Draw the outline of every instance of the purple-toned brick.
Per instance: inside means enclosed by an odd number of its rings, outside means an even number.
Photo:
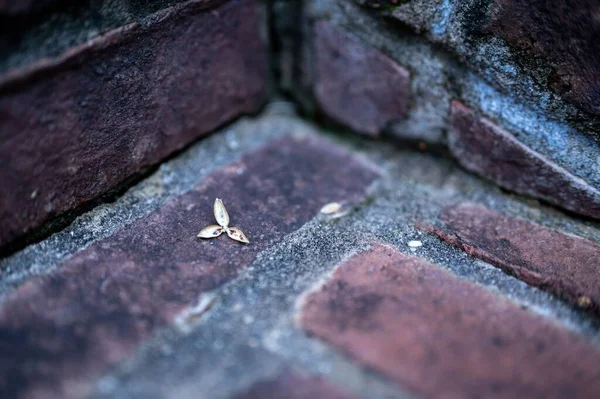
[[[316,399],[350,399],[355,398],[319,377],[313,376],[305,376],[296,372],[286,370],[276,377],[270,380],[261,381],[256,383],[245,392],[236,396],[235,399]]]
[[[131,24],[107,33],[54,59],[44,59],[29,67],[11,72],[0,78],[0,157],[4,165],[0,170],[0,246],[10,243],[54,217],[77,207],[110,191],[136,173],[157,162],[238,115],[257,111],[266,99],[267,47],[262,33],[263,13],[261,3],[253,0],[227,2],[215,10],[207,10],[205,2],[191,1],[157,13],[146,25]]]
[[[531,57],[543,58],[554,67],[547,83],[550,87],[569,101],[595,115],[600,115],[600,4],[594,0],[566,0],[554,3],[541,0],[523,2],[515,0],[493,0],[490,19],[485,30],[505,40],[515,51],[529,53]]]
[[[153,213],[127,226],[106,239],[95,243],[62,263],[54,272],[25,284],[3,302],[0,311],[0,377],[0,389],[8,398],[38,394],[42,397],[80,397],[87,391],[91,379],[128,356],[140,341],[149,337],[154,329],[169,324],[179,312],[197,299],[200,293],[214,288],[235,277],[241,269],[250,264],[259,252],[276,243],[285,235],[297,229],[316,215],[324,204],[341,200],[353,203],[363,198],[365,191],[378,175],[372,167],[359,161],[331,143],[313,139],[300,140],[284,139],[243,157],[240,161],[215,171],[192,191],[174,199]],[[224,236],[208,240],[196,239],[197,231],[214,222],[213,202],[216,197],[223,199],[231,218],[231,225],[243,229],[251,243],[245,246]]]
[[[600,351],[571,333],[474,284],[461,279],[440,268],[414,257],[407,256],[389,247],[375,245],[371,250],[355,255],[341,264],[325,284],[306,298],[301,311],[301,325],[311,334],[330,343],[363,365],[381,372],[402,386],[423,397],[474,398],[504,398],[527,397],[560,398],[568,397],[587,398],[600,396],[600,372],[596,366],[600,360]]]
[[[319,105],[325,114],[337,122],[365,135],[376,136],[391,121],[404,119],[407,115],[409,96],[409,72],[383,53],[374,48],[362,43],[352,36],[329,22],[322,20],[316,22],[314,26],[315,75],[314,94]]]
[[[442,225],[424,227],[446,241],[464,250],[470,254],[486,261],[516,276],[529,284],[548,290],[582,307],[589,308],[600,314],[600,244],[538,225],[517,217],[504,216],[488,209],[481,205],[472,203],[461,203],[444,209],[439,217]]]
[[[492,180],[504,187],[515,192],[539,198],[579,214],[600,219],[600,192],[585,181],[545,158],[520,142],[510,133],[483,117],[479,117],[474,111],[458,101],[452,102],[451,125],[448,135],[448,143],[451,151],[462,166]]]

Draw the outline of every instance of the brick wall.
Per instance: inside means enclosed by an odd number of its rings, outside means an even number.
[[[584,1],[569,1],[556,8],[543,2],[524,5],[509,1],[364,1],[350,2],[327,0],[305,2],[303,9],[304,23],[302,30],[304,51],[296,61],[302,65],[303,75],[296,86],[307,110],[361,134],[386,135],[393,138],[446,146],[461,165],[511,191],[537,198],[582,215],[598,218],[600,202],[600,154],[598,145],[600,126],[598,115],[600,74],[597,64],[600,24],[596,17],[598,5]]]

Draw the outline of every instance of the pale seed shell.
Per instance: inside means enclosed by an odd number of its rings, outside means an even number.
[[[249,243],[249,241],[243,232],[239,229],[235,227],[232,227],[228,229],[227,233],[230,238],[243,243]]]
[[[223,227],[216,225],[211,225],[209,226],[204,228],[198,233],[197,237],[202,238],[211,238],[218,237],[223,231]]]
[[[324,214],[329,215],[336,213],[340,210],[342,206],[340,203],[336,202],[332,202],[325,205],[321,208],[320,212]]]
[[[223,200],[216,198],[214,204],[214,214],[217,221],[219,225],[223,227],[227,227],[228,226],[230,221],[229,216],[225,207],[222,201]]]

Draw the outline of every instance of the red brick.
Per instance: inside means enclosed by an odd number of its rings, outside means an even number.
[[[326,114],[337,122],[346,125],[359,133],[375,136],[391,121],[405,118],[407,114],[409,95],[409,72],[383,53],[362,43],[339,28],[326,21],[317,21],[314,27],[314,41],[316,65],[316,75],[314,87],[314,94],[319,105]]]
[[[42,60],[27,69],[12,71],[0,79],[0,159],[4,160],[0,173],[0,220],[0,246],[7,244],[59,214],[77,207],[113,189],[128,178],[240,114],[257,111],[266,98],[265,80],[268,68],[267,47],[262,34],[262,6],[255,0],[242,0],[225,4],[215,11],[205,10],[205,3],[193,1],[159,12],[145,25],[132,24],[107,33],[54,59]]]
[[[452,103],[451,127],[448,136],[449,148],[462,166],[492,180],[504,187],[519,193],[539,198],[579,214],[600,219],[600,192],[581,178],[574,176],[566,170],[550,161],[521,143],[511,134],[487,119],[478,117],[475,112],[458,101]]]
[[[600,34],[600,4],[594,0],[566,0],[554,3],[538,0],[523,2],[515,0],[495,0],[491,9],[491,16],[486,28],[487,32],[501,37],[515,50],[520,53],[529,53],[530,57],[543,58],[554,67],[548,82],[549,86],[570,102],[595,115],[600,115],[600,42],[598,38]]]
[[[444,270],[417,258],[407,256],[385,246],[375,245],[371,250],[354,256],[341,264],[322,288],[308,296],[302,308],[301,323],[312,335],[324,339],[364,365],[380,371],[399,384],[425,397],[470,398],[501,398],[532,397],[555,398],[598,397],[600,393],[599,351],[563,329],[474,284],[458,278]]]
[[[589,307],[600,314],[600,245],[591,241],[537,225],[521,218],[504,216],[477,204],[469,203],[462,203],[444,209],[439,218],[443,223],[439,226],[426,228],[450,243],[514,275],[530,284],[548,290],[580,306]]]
[[[353,397],[319,377],[313,376],[305,376],[293,371],[286,370],[272,380],[261,381],[255,384],[246,392],[235,396],[235,399],[318,399],[352,399]]]
[[[214,172],[192,191],[169,202],[165,206],[68,259],[53,273],[24,285],[0,307],[0,352],[6,361],[0,363],[0,391],[10,398],[37,392],[44,397],[78,397],[87,389],[89,380],[130,354],[138,342],[148,337],[154,329],[172,322],[176,314],[195,300],[201,292],[212,289],[233,278],[262,251],[307,222],[328,202],[343,200],[353,203],[364,196],[365,190],[377,176],[372,169],[330,143],[317,140],[284,139],[246,156],[242,160]],[[196,235],[201,228],[214,223],[213,202],[216,197],[222,198],[231,217],[231,225],[241,228],[251,241],[249,245],[240,244],[224,236],[208,240],[197,239]]]

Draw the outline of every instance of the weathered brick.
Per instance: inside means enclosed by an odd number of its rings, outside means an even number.
[[[316,65],[315,70],[314,94],[319,105],[328,116],[360,133],[375,136],[391,121],[404,119],[407,113],[409,97],[409,72],[383,53],[362,43],[331,23],[323,20],[316,22],[314,28],[314,41]]]
[[[312,334],[327,341],[360,362],[385,374],[401,385],[425,397],[488,398],[541,397],[547,398],[592,397],[600,396],[600,372],[596,366],[600,360],[600,351],[565,330],[476,285],[456,277],[444,270],[417,258],[407,256],[385,246],[375,245],[371,250],[354,256],[340,265],[329,281],[306,299],[302,309],[301,324]]]
[[[196,299],[201,292],[212,289],[237,275],[242,268],[251,263],[257,254],[309,220],[328,202],[343,200],[353,203],[363,197],[365,190],[376,177],[374,170],[328,142],[312,139],[301,140],[283,139],[212,173],[194,190],[171,201],[153,213],[127,226],[105,240],[97,242],[67,260],[49,275],[27,283],[4,301],[0,310],[0,376],[0,391],[7,397],[34,395],[49,397],[78,397],[88,389],[88,380],[131,353],[138,342],[149,336],[154,329],[170,323],[181,310]],[[251,240],[249,245],[240,244],[225,237],[202,241],[195,236],[201,228],[214,223],[212,205],[216,196],[223,199],[231,217],[231,225],[241,228]]]
[[[259,2],[252,0],[227,2],[214,12],[206,9],[205,2],[193,1],[159,12],[144,25],[132,24],[107,33],[56,58],[43,60],[30,67],[10,72],[0,79],[0,159],[4,160],[0,173],[0,220],[0,246],[10,242],[52,218],[102,195],[144,168],[155,163],[218,126],[241,114],[257,111],[266,98],[265,80],[268,68],[267,47],[262,34],[262,10]]]
[[[446,241],[463,249],[472,255],[482,259],[514,275],[530,284],[546,289],[579,305],[600,312],[600,244],[578,237],[564,234],[555,230],[540,226],[520,218],[504,216],[475,203],[463,203],[445,208],[439,217],[443,225],[424,227]]]
[[[319,377],[313,376],[305,376],[293,371],[287,370],[271,380],[267,380],[256,383],[246,392],[235,396],[235,399],[278,399],[282,398],[291,399],[313,399],[317,398],[330,399],[351,399],[353,397]]]
[[[483,176],[491,179],[500,185],[515,192],[543,199],[551,203],[580,214],[600,219],[600,192],[585,181],[543,157],[520,142],[508,132],[485,118],[477,116],[475,112],[458,101],[452,103],[451,126],[448,135],[448,143],[453,154],[464,167]]]
[[[600,17],[600,5],[595,0],[567,0],[556,3],[539,0],[524,2],[513,0],[493,0],[490,20],[486,27],[486,31],[502,38],[515,50],[530,53],[532,57],[543,57],[555,68],[548,82],[549,86],[568,100],[592,114],[600,115]]]

